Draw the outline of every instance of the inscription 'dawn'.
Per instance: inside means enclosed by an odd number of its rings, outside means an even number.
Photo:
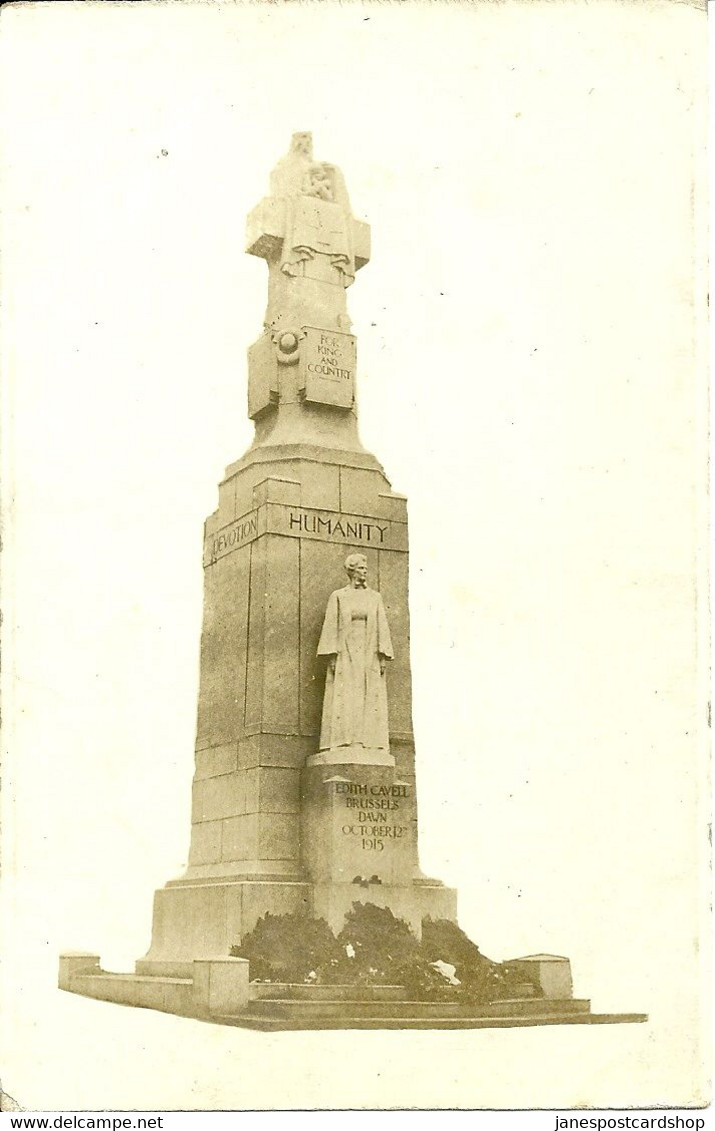
[[[394,818],[387,815],[400,809],[400,799],[407,799],[407,785],[373,785],[339,782],[334,785],[335,794],[344,794],[345,808],[350,809],[357,809],[358,813],[351,813],[349,819],[353,822],[341,825],[341,835],[348,837],[360,837],[360,847],[364,850],[382,852],[385,847],[385,841],[401,839],[408,831],[409,826],[390,823]]]

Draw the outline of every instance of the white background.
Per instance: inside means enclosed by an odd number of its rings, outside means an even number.
[[[705,12],[695,5],[661,2],[419,4],[31,4],[2,10],[5,549],[4,980],[3,1087],[28,1109],[406,1106],[548,1107],[682,1104],[704,1102],[707,675],[704,161]],[[594,1011],[648,1011],[649,1025],[457,1032],[255,1034],[84,1000],[55,990],[59,950],[95,950],[108,968],[127,969],[149,946],[152,893],[186,866],[202,592],[201,533],[225,467],[248,447],[245,350],[259,332],[266,299],[266,265],[242,253],[245,215],[268,190],[268,174],[296,130],[313,130],[316,157],[343,168],[355,215],[372,223],[373,257],[347,296],[358,342],[361,436],[410,503],[413,673],[423,869],[459,889],[460,923],[493,959],[543,951],[571,956],[577,996],[592,997]]]

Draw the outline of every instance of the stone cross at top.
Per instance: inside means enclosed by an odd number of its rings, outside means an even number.
[[[354,280],[355,272],[370,260],[370,226],[353,218],[342,173],[335,165],[313,160],[311,133],[295,133],[288,153],[277,164],[269,177],[271,193],[249,214],[246,252],[266,259],[269,269],[269,292],[265,326],[273,331],[297,325],[309,325],[328,330],[349,331],[351,325],[347,311],[345,290]]]

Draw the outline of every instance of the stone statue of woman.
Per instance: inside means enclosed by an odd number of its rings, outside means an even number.
[[[363,555],[355,553],[346,558],[345,567],[349,581],[347,586],[332,593],[329,599],[317,653],[328,657],[320,741],[320,760],[338,762],[360,762],[376,764],[395,764],[389,752],[389,737],[385,670],[386,661],[393,658],[393,648],[381,594],[367,587],[367,560]]]

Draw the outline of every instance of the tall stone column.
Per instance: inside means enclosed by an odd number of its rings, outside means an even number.
[[[338,926],[354,898],[389,905],[418,929],[423,914],[456,918],[456,893],[419,873],[409,645],[407,511],[404,497],[393,492],[380,464],[359,442],[356,405],[357,350],[347,311],[346,290],[370,257],[368,225],[353,218],[342,175],[335,166],[314,161],[310,134],[295,134],[290,149],[271,174],[271,192],[248,217],[247,251],[267,260],[268,302],[262,333],[248,351],[248,412],[255,424],[255,440],[244,456],[228,468],[219,489],[218,508],[204,524],[204,600],[190,858],[187,873],[156,893],[152,947],[138,967],[171,969],[203,955],[225,953],[264,913],[306,909]],[[344,580],[344,561],[351,551],[365,556],[372,587],[381,595],[395,651],[386,677],[391,765],[321,764],[318,754],[326,661],[316,656],[328,600]],[[369,809],[352,802],[364,798],[395,803],[374,812],[400,815],[398,820],[367,822],[356,815]],[[362,828],[382,825],[400,831],[363,837]]]

